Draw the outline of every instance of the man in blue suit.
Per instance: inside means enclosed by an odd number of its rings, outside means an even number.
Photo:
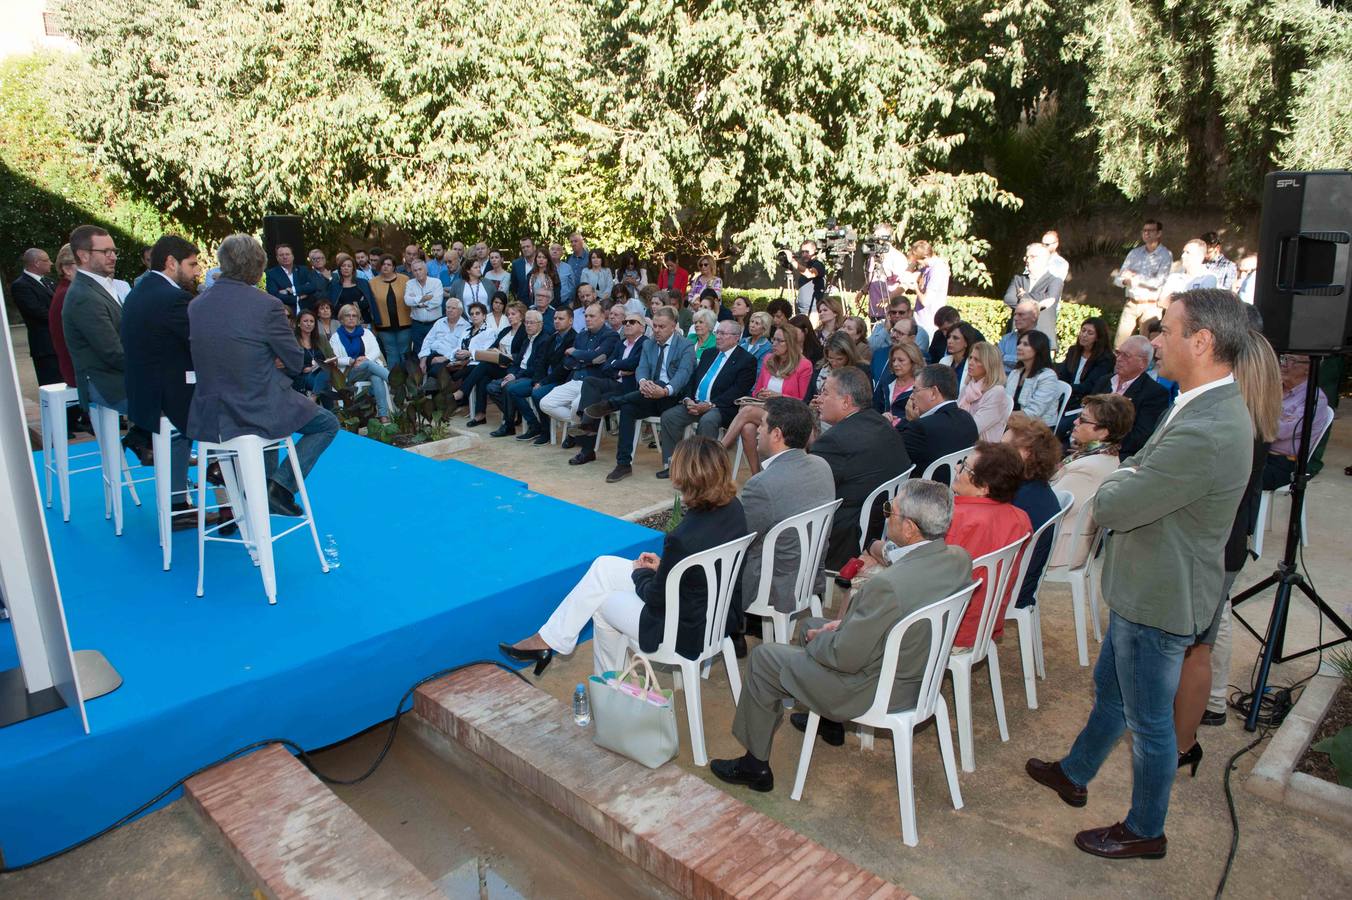
[[[193,367],[189,338],[188,306],[200,272],[197,247],[177,235],[164,235],[150,249],[150,271],[131,289],[123,305],[120,329],[125,356],[124,373],[128,417],[134,424],[151,433],[158,431],[161,417],[167,417],[180,434],[170,442],[170,476],[172,528],[179,530],[195,527],[196,521],[186,495],[191,440],[186,436],[188,412],[194,387],[184,377]]]
[[[623,319],[621,339],[610,359],[602,365],[599,373],[584,380],[579,400],[579,406],[585,408],[605,396],[629,393],[637,388],[636,371],[640,363],[644,347],[648,342],[644,335],[647,323],[644,317],[628,312]],[[581,465],[596,460],[595,443],[582,440],[577,454],[569,460],[569,465]],[[599,435],[599,422],[583,414],[581,433]]]
[[[520,240],[521,255],[512,261],[510,269],[510,289],[513,296],[529,307],[533,304],[529,284],[530,274],[534,266],[535,247],[533,239],[527,237]]]
[[[294,249],[286,244],[277,244],[273,252],[278,264],[265,272],[265,289],[296,315],[303,309],[312,309],[315,302],[320,296],[327,296],[328,286],[307,267],[295,265]]]

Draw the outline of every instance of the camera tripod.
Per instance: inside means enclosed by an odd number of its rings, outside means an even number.
[[[1291,506],[1284,553],[1273,574],[1231,599],[1234,619],[1262,643],[1250,709],[1245,724],[1246,731],[1255,731],[1272,663],[1284,662],[1318,652],[1352,639],[1352,630],[1319,595],[1298,570],[1297,561],[1301,539],[1301,518],[1307,486],[1307,472],[1317,400],[1318,381],[1321,356],[1311,356],[1300,435],[1296,449],[1296,468],[1291,486]],[[1285,629],[1293,589],[1299,590],[1343,635],[1328,642],[1290,654],[1284,652]],[[1240,604],[1264,593],[1275,585],[1276,592],[1265,634],[1261,635],[1238,613]]]

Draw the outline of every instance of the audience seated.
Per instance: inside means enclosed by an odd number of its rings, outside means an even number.
[[[314,304],[315,326],[315,333],[326,345],[339,325],[334,316],[333,303],[327,298],[320,297]]]
[[[700,307],[693,312],[690,338],[694,346],[695,359],[697,363],[706,351],[714,347],[715,342],[714,329],[717,324],[717,316],[711,309]]]
[[[775,783],[769,764],[772,743],[786,699],[822,716],[817,736],[834,747],[844,743],[844,722],[867,711],[877,691],[885,640],[892,627],[906,616],[965,587],[972,580],[971,557],[965,552],[944,542],[955,504],[948,488],[925,480],[904,482],[887,519],[887,537],[896,547],[894,562],[860,589],[842,618],[829,621],[815,618],[804,621],[797,644],[762,643],[751,650],[733,725],[733,735],[747,752],[738,759],[712,759],[711,772],[723,781],[766,793]],[[900,645],[890,704],[895,710],[914,707],[930,654],[931,634],[926,626],[909,629]],[[799,730],[806,727],[806,712],[795,712],[790,720]]]
[[[891,347],[888,360],[888,370],[877,383],[874,393],[874,409],[882,414],[894,428],[905,419],[905,409],[915,385],[915,377],[925,365],[919,348],[914,342],[902,342]]]
[[[508,388],[508,401],[521,415],[526,430],[516,439],[532,441],[534,445],[541,446],[550,443],[549,428],[536,416],[544,397],[570,377],[571,373],[565,365],[577,334],[571,327],[571,312],[565,309],[553,309],[554,328],[542,348],[541,357],[530,369],[529,380],[523,379]]]
[[[897,425],[909,458],[915,464],[917,477],[937,459],[973,446],[979,440],[979,433],[972,415],[957,405],[957,381],[952,369],[942,364],[930,364],[921,369],[916,378],[916,383],[906,409],[906,419]],[[937,473],[942,483],[948,483],[949,471]]]
[[[533,365],[533,361],[547,359],[547,352],[543,349],[550,336],[544,335],[542,317],[537,310],[531,309],[524,312],[522,330],[524,340],[511,342],[515,352],[501,375],[488,384],[487,393],[498,406],[503,416],[500,426],[489,434],[494,438],[515,434],[515,426],[520,414],[508,391],[510,386],[522,380],[528,386],[532,374],[540,371],[538,363]]]
[[[1054,488],[1067,491],[1074,495],[1074,500],[1065,517],[1060,535],[1047,564],[1054,567],[1078,567],[1084,563],[1097,527],[1091,518],[1080,533],[1075,533],[1075,524],[1084,504],[1090,501],[1101,483],[1119,467],[1122,441],[1131,430],[1135,415],[1134,406],[1122,394],[1089,394],[1075,419],[1070,436],[1071,449],[1051,483]]]
[[[1025,465],[1018,451],[1009,445],[982,441],[959,468],[952,488],[956,496],[952,522],[945,539],[948,544],[966,549],[973,561],[1032,533],[1032,527],[1028,514],[1012,503],[1024,479]],[[983,583],[976,591],[959,627],[954,644],[955,650],[973,647],[984,603],[990,595],[989,584]],[[1003,614],[997,618],[993,636],[998,639],[1003,630]],[[1004,607],[1011,598],[1006,596],[996,600]]]
[[[1279,357],[1282,390],[1281,409],[1276,439],[1270,445],[1263,468],[1262,490],[1271,491],[1291,484],[1294,474],[1306,399],[1310,363],[1308,355],[1284,354]],[[1335,416],[1322,389],[1316,388],[1316,406],[1310,440],[1316,442]],[[1313,446],[1306,449],[1308,453],[1314,450]]]
[[[902,343],[915,344],[924,365],[924,343],[920,342],[917,336],[917,324],[913,318],[899,318],[889,332],[890,344],[880,349],[873,351],[870,366],[872,379],[876,383],[886,375],[888,368],[891,348]]]
[[[1100,394],[1112,393],[1122,395],[1132,403],[1135,413],[1130,432],[1121,440],[1120,455],[1124,459],[1138,452],[1144,445],[1168,407],[1170,399],[1169,391],[1146,374],[1153,359],[1153,348],[1147,339],[1139,335],[1133,335],[1124,340],[1115,353],[1114,374],[1101,378],[1094,386],[1091,393]],[[1068,433],[1071,421],[1063,421],[1059,430],[1063,436]]]
[[[381,423],[389,422],[390,398],[388,384],[389,371],[382,358],[380,349],[374,336],[369,329],[361,324],[359,313],[355,305],[347,304],[339,310],[340,327],[335,331],[330,344],[336,364],[345,374],[346,382],[350,385],[369,380]]]
[[[1026,412],[1053,427],[1058,423],[1058,407],[1060,402],[1059,381],[1051,365],[1050,342],[1040,331],[1031,331],[1020,338],[1016,351],[1017,365],[1006,381],[1006,389],[1013,401],[1013,410]]]
[[[969,355],[966,383],[961,390],[957,405],[972,415],[977,427],[979,439],[992,442],[999,441],[1013,407],[1013,401],[1004,386],[1006,379],[999,350],[987,342],[981,341],[972,346]]]
[[[967,322],[959,322],[949,330],[946,344],[947,352],[939,362],[953,368],[958,381],[960,394],[966,382],[966,366],[970,353],[970,348],[983,340],[981,333]]]
[[[804,399],[815,411],[817,407],[816,398],[829,373],[846,367],[858,368],[872,386],[871,371],[860,355],[860,345],[843,330],[839,330],[826,340],[823,361],[816,366],[813,375],[808,384],[808,389]],[[819,430],[826,430],[819,425]]]
[[[627,312],[624,305],[616,304],[610,310],[611,327],[620,333],[621,339],[614,352],[601,367],[598,374],[589,376],[583,381],[578,405],[583,411],[580,436],[599,434],[600,420],[586,416],[585,410],[603,398],[633,392],[637,386],[636,373],[646,341],[644,333],[648,324],[642,316]],[[579,465],[594,461],[596,457],[594,441],[581,440],[578,453],[568,461],[570,465]]]
[[[420,366],[425,375],[432,376],[452,362],[456,351],[464,349],[471,330],[470,322],[463,317],[461,301],[452,297],[446,303],[446,316],[434,324],[418,350]],[[430,389],[435,385],[425,382],[424,389]],[[483,309],[483,304],[477,305]]]
[[[293,390],[284,370],[299,371],[303,357],[281,305],[255,286],[262,277],[266,259],[262,245],[251,235],[237,234],[226,238],[217,249],[217,259],[222,271],[214,286],[194,299],[188,307],[191,349],[196,381],[188,416],[188,437],[217,443],[250,433],[268,440],[301,434],[294,447],[302,477],[307,476],[339,429],[336,417]],[[266,460],[269,482],[269,510],[276,515],[303,516],[293,496],[298,487],[290,464],[278,467],[278,454],[271,452]],[[357,308],[348,306],[352,323],[360,328]]]
[[[786,324],[776,329],[771,343],[772,349],[760,364],[757,378],[750,393],[750,398],[763,403],[743,402],[721,438],[722,445],[730,451],[741,441],[743,453],[753,475],[761,470],[758,452],[758,428],[764,417],[763,401],[782,396],[801,400],[806,395],[812,373],[812,364],[801,354],[802,330]]]
[[[750,393],[756,379],[756,361],[750,353],[738,346],[740,328],[732,319],[717,322],[714,332],[716,342],[714,351],[706,353],[698,361],[689,382],[688,397],[661,413],[660,442],[664,461],[669,459],[674,448],[689,425],[696,425],[698,434],[717,439],[721,426],[734,422],[737,412],[736,402]],[[656,477],[666,478],[665,468]]]
[[[926,356],[929,363],[938,363],[948,352],[947,348],[949,332],[961,322],[961,314],[954,306],[942,306],[933,312],[934,331],[931,337]]]
[[[295,336],[303,354],[302,368],[293,374],[292,386],[295,390],[318,401],[327,408],[332,408],[333,396],[330,390],[331,380],[329,365],[336,364],[329,339],[324,338],[317,330],[317,317],[312,310],[304,310],[296,317]]]
[[[1017,345],[1022,336],[1035,328],[1038,316],[1038,305],[1032,301],[1023,301],[1014,307],[1013,320],[1013,329],[1001,338],[998,345],[1004,370],[1008,375],[1017,365]]]
[[[815,366],[822,361],[824,354],[824,348],[818,339],[815,328],[807,315],[792,315],[787,322],[802,331],[803,356]]]
[[[761,310],[750,314],[747,318],[744,335],[739,344],[751,354],[759,365],[772,349],[771,337],[774,327],[770,316]],[[742,302],[747,302],[742,298],[737,298]]]
[[[1046,423],[1017,411],[1011,415],[1002,440],[1018,451],[1024,464],[1023,478],[1012,503],[1028,515],[1033,532],[1045,525],[1060,510],[1060,503],[1049,483],[1059,467],[1061,460],[1061,445]],[[1014,604],[1021,608],[1033,605],[1037,585],[1052,548],[1052,535],[1050,529],[1040,537],[1037,545],[1025,551],[1032,553],[1022,589]]]
[[[867,376],[852,365],[832,370],[820,392],[819,418],[831,427],[812,444],[811,453],[826,460],[831,468],[835,485],[835,496],[843,501],[835,514],[826,557],[826,567],[836,570],[858,553],[860,546],[859,520],[864,501],[882,483],[899,475],[911,466],[906,446],[901,437],[880,414],[871,408],[872,390]],[[868,534],[877,534],[881,528],[881,503],[868,516]]]
[[[1079,409],[1083,399],[1101,379],[1112,374],[1115,358],[1112,348],[1111,337],[1105,320],[1099,317],[1092,317],[1085,320],[1081,327],[1077,341],[1067,352],[1064,361],[1056,364],[1055,371],[1060,380],[1071,385],[1072,390],[1068,410]]]
[[[643,553],[634,561],[611,556],[598,557],[537,633],[512,645],[500,644],[501,651],[513,659],[536,662],[536,673],[541,674],[555,652],[567,655],[573,651],[581,631],[590,622],[593,626],[593,670],[595,674],[623,670],[628,643],[635,640],[642,652],[656,651],[665,634],[667,577],[673,567],[690,556],[747,535],[748,527],[726,453],[711,439],[697,436],[681,441],[672,453],[670,465],[672,484],[680,494],[684,514],[679,525],[665,536],[662,554]],[[708,583],[703,570],[697,567],[685,572],[678,590],[680,605],[675,651],[692,660],[703,650],[708,604]]]
[[[876,360],[877,353],[888,350],[896,341],[895,329],[903,321],[909,323],[906,330],[921,349],[922,356],[929,346],[929,335],[915,321],[910,301],[904,294],[890,299],[886,313],[886,318],[877,322],[869,334],[869,347]]]
[[[607,324],[600,304],[593,303],[585,309],[585,328],[576,335],[573,346],[565,352],[565,367],[570,373],[569,379],[554,388],[540,403],[541,412],[565,424],[579,422],[577,414],[583,380],[590,375],[596,374],[615,351],[620,338]],[[562,443],[563,449],[571,449],[576,446],[576,439],[570,435]]]
[[[490,382],[507,374],[513,361],[520,356],[528,340],[528,333],[524,327],[526,308],[520,301],[512,300],[506,311],[506,324],[482,346],[476,336],[472,335],[467,348],[473,355],[467,362],[465,377],[453,394],[453,399],[458,403],[466,400],[472,396],[474,413],[466,424],[469,428],[487,423],[487,389]],[[485,320],[485,329],[479,334],[492,334],[492,327]]]

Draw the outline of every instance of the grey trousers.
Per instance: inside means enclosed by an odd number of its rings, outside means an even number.
[[[683,438],[686,427],[697,422],[697,434],[716,439],[722,423],[720,411],[715,407],[697,418],[688,412],[682,402],[664,411],[661,415],[660,442],[664,465],[669,463],[676,444]]]
[[[798,641],[793,644],[762,643],[752,648],[748,656],[743,688],[732,726],[732,734],[752,756],[763,761],[769,760],[773,738],[782,718],[784,700],[795,699],[782,683],[781,676],[789,662],[807,653],[802,642],[809,629],[819,627],[828,620],[820,618],[808,618],[801,621]]]

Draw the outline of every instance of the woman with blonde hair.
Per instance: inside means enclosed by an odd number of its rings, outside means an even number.
[[[388,384],[389,370],[384,364],[380,348],[374,335],[362,325],[359,308],[354,304],[344,304],[339,311],[340,326],[329,341],[337,367],[345,373],[346,381],[350,385],[360,381],[369,381],[377,407],[377,413],[382,423],[388,423],[390,400]]]
[[[716,262],[711,255],[705,254],[700,257],[698,263],[698,272],[695,277],[690,279],[685,297],[687,306],[697,309],[697,302],[706,290],[713,290],[721,301],[722,283],[721,279],[717,274]]]
[[[695,364],[698,365],[699,360],[704,352],[714,347],[715,343],[714,330],[717,324],[716,314],[711,310],[704,308],[696,309],[692,319],[691,332],[692,330],[691,340],[695,348]]]
[[[739,345],[751,353],[756,360],[758,365],[772,349],[771,337],[774,330],[773,321],[768,313],[760,311],[750,313],[745,324],[746,336],[741,339]]]
[[[771,350],[761,363],[760,370],[751,394],[752,398],[762,401],[781,396],[803,399],[807,392],[812,372],[812,364],[802,353],[802,332],[794,326],[787,325],[777,330],[771,342]],[[763,405],[756,403],[741,404],[736,416],[727,427],[721,441],[723,447],[730,451],[740,439],[752,475],[761,471],[757,448],[757,431],[766,414]]]
[[[966,378],[957,405],[972,415],[976,423],[980,439],[995,442],[1000,440],[1013,408],[1013,399],[1005,389],[1005,376],[1000,350],[988,342],[981,341],[973,344],[967,351]]]
[[[542,674],[555,653],[572,654],[579,635],[589,621],[593,626],[593,669],[596,674],[623,669],[627,646],[634,640],[645,654],[655,651],[664,637],[668,575],[674,566],[692,555],[747,535],[747,524],[727,455],[717,442],[699,435],[678,442],[670,461],[670,477],[681,498],[684,515],[679,525],[665,536],[662,555],[643,553],[634,561],[612,556],[599,556],[536,634],[514,644],[499,644],[500,651],[511,659],[535,663],[535,674]],[[681,578],[675,650],[688,659],[694,659],[703,648],[708,604],[708,585],[703,570],[695,566]]]
[[[905,407],[914,389],[916,375],[926,364],[918,346],[912,342],[903,342],[892,346],[889,351],[888,370],[880,379],[874,393],[874,408],[886,418],[894,427],[905,420]]]

